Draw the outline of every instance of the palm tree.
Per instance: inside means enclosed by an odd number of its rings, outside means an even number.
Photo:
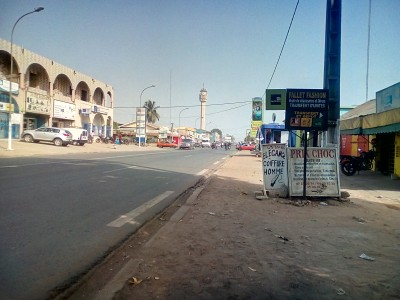
[[[149,100],[144,103],[143,107],[146,108],[146,112],[147,122],[154,124],[158,119],[159,121],[160,116],[157,112],[157,109],[161,106],[156,106],[155,103],[155,101]]]

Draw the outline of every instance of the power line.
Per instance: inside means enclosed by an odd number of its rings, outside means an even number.
[[[247,100],[249,101],[228,102],[224,103],[206,104],[207,107],[212,106],[232,105],[237,104],[248,104],[252,102],[253,101]],[[179,108],[184,108],[188,107],[189,108],[196,107],[200,107],[201,105],[202,104],[198,104],[196,105],[186,105],[168,106],[161,106],[157,108],[160,109]],[[137,108],[133,106],[117,106],[119,107],[114,107],[114,109],[131,108]]]
[[[291,29],[292,24],[296,13],[299,2],[299,0],[298,0],[294,11],[292,17],[288,30],[286,34],[286,36],[283,44],[278,58],[273,72],[272,74],[269,82],[266,89],[268,89],[271,83],[278,65],[286,43],[289,33]],[[264,93],[262,97],[264,96],[266,92],[264,90]]]

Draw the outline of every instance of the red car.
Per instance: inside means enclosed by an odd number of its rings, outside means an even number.
[[[177,147],[177,144],[172,143],[174,142],[168,141],[158,141],[157,143],[157,147],[164,148],[164,147],[175,148]]]
[[[240,144],[237,149],[241,151],[242,150],[251,150],[249,151],[255,150],[255,146],[257,145],[253,144]]]

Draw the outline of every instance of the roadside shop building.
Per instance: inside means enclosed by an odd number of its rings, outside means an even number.
[[[12,124],[12,139],[18,139],[24,129],[34,129],[42,126],[67,127],[78,127],[86,129],[90,133],[95,135],[112,136],[113,124],[114,91],[112,86],[56,62],[14,44],[11,56],[11,44],[7,41],[0,39],[0,138],[8,138],[8,128],[10,120]],[[9,105],[10,81],[11,83],[11,115]],[[10,77],[11,69],[11,59],[13,59],[13,73]]]
[[[356,155],[357,149],[360,148],[361,141],[367,141],[363,151],[369,150],[372,146],[376,148],[376,168],[384,173],[389,174],[396,178],[400,178],[400,82],[375,93],[376,95],[376,100],[372,100],[363,104],[341,117],[340,126],[340,131],[342,142],[342,146],[344,146],[343,137],[347,135],[346,139],[350,140],[349,142],[353,151],[351,155]]]

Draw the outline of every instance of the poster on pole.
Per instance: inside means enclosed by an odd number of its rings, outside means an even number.
[[[340,197],[340,187],[338,174],[339,170],[338,157],[338,149],[330,147],[307,147],[306,174],[306,196],[329,197]],[[288,148],[287,150],[289,182],[289,196],[303,196],[304,168],[304,148]]]
[[[262,99],[263,98],[256,97],[252,99],[252,121],[259,121],[262,123],[263,118]]]
[[[263,175],[264,189],[271,194],[281,197],[286,197],[288,192],[288,182],[286,150],[286,144],[281,144],[276,143],[272,144],[262,144],[262,159]]]

